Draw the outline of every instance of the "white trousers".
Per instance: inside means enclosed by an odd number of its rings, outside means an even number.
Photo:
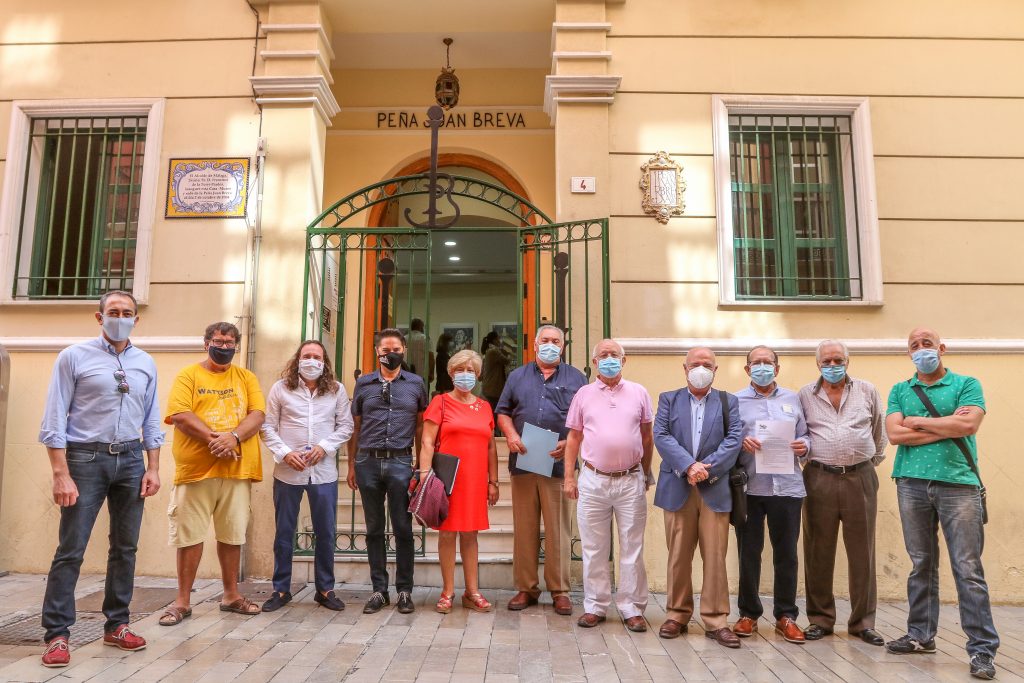
[[[649,598],[648,582],[643,557],[644,534],[647,516],[647,507],[645,478],[642,472],[615,478],[599,475],[587,467],[583,467],[579,476],[577,514],[583,561],[584,612],[605,616],[611,603],[611,580],[609,559],[612,547],[611,522],[614,514],[619,543],[618,563],[619,571],[615,603],[621,618],[626,619],[643,615]]]

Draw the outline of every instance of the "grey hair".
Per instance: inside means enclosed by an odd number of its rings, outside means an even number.
[[[542,334],[546,329],[550,329],[558,331],[564,345],[565,335],[564,331],[559,327],[555,325],[549,324],[545,324],[540,326],[537,330],[535,337],[535,342],[538,342]]]
[[[617,345],[620,356],[624,357],[625,353],[624,349],[620,343],[613,339],[609,338],[607,339],[603,339],[594,346],[592,351],[591,358],[597,358],[598,347],[602,344],[606,342],[610,342]]]
[[[844,359],[849,360],[849,351],[847,345],[842,341],[835,339],[826,339],[819,343],[816,350],[816,361],[821,362],[822,349],[827,346],[835,345],[840,347],[843,354]]]

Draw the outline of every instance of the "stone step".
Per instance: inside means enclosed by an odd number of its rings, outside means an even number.
[[[350,521],[354,519],[356,524],[364,524],[364,516],[360,501],[348,497],[344,503],[339,501],[337,516],[339,530],[348,528]],[[491,525],[506,526],[511,526],[513,522],[512,504],[509,495],[503,495],[495,505],[488,507],[488,518]],[[312,531],[312,525],[306,520],[303,527],[305,531]]]
[[[511,558],[514,545],[513,540],[513,528],[511,524],[501,525],[491,522],[490,529],[479,532],[478,537],[479,548],[481,553],[495,553],[504,554]],[[338,526],[338,532],[344,535],[339,538],[339,547],[345,547],[348,543],[348,533],[356,534],[356,546],[362,548],[365,544],[365,526],[359,518],[356,525],[350,529],[348,525]],[[437,552],[438,532],[427,528],[425,538],[427,554]],[[414,535],[418,537],[420,530],[419,525],[414,524]]]
[[[481,588],[492,589],[508,589],[514,585],[511,553],[499,552],[481,552],[479,556],[479,582]],[[341,583],[370,584],[370,579],[368,562],[365,556],[346,556],[336,555],[334,564],[336,582]],[[415,585],[440,587],[443,583],[438,555],[434,552],[415,557]],[[293,581],[314,581],[313,557],[294,557],[293,570]],[[455,583],[457,588],[464,588],[462,564],[457,552],[456,559]],[[394,581],[396,570],[394,558],[390,556],[387,563],[390,580]],[[391,598],[393,602],[396,598],[392,591]],[[543,580],[543,570],[540,574]]]

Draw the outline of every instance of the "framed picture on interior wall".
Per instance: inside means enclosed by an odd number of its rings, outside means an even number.
[[[520,336],[518,322],[492,322],[490,325],[490,330],[498,335],[500,347],[507,358],[513,359],[517,358]]]
[[[477,350],[478,344],[477,338],[478,328],[477,323],[465,323],[441,323],[440,328],[441,335],[446,333],[452,336],[449,345],[449,353],[452,355],[458,351],[465,349]]]

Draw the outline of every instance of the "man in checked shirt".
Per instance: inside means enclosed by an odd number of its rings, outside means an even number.
[[[875,559],[875,533],[878,481],[875,469],[883,459],[887,441],[884,427],[885,413],[878,393],[871,383],[848,376],[849,352],[844,342],[829,339],[817,346],[816,359],[821,376],[798,391],[810,438],[810,450],[803,474],[807,494],[804,502],[803,529],[805,580],[809,626],[805,631],[806,640],[816,640],[832,633],[836,619],[833,578],[839,528],[842,523],[844,545],[848,559],[851,612],[848,623],[848,633],[871,645],[882,646],[885,639],[874,629],[877,598]]]

